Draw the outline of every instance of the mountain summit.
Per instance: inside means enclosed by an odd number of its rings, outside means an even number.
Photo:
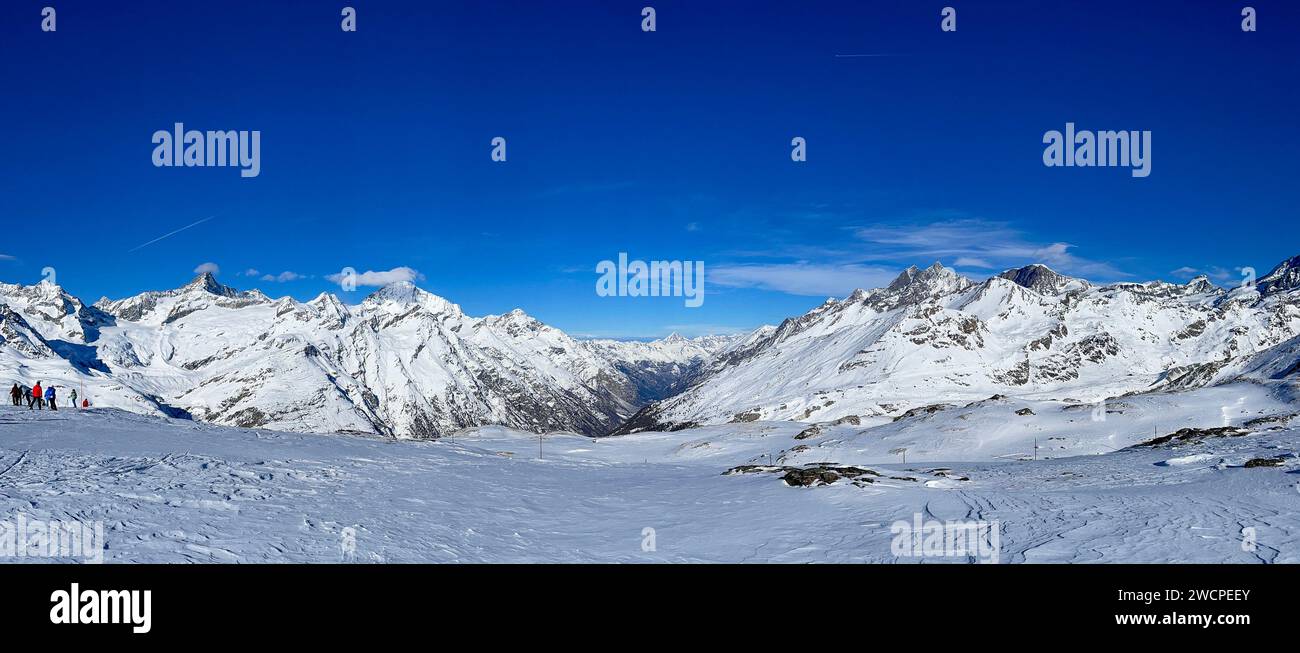
[[[1300,256],[1295,256],[1279,264],[1265,276],[1258,279],[1256,285],[1261,295],[1268,295],[1300,289]]]
[[[1083,280],[1061,275],[1045,265],[1039,264],[1033,264],[1024,267],[1009,269],[997,276],[1008,280],[1020,286],[1045,295],[1058,295],[1071,290],[1080,290],[1088,288],[1090,284]]]
[[[227,297],[236,297],[239,292],[218,282],[215,276],[209,272],[203,272],[197,276],[190,282],[180,289],[182,291],[200,291],[216,295]]]

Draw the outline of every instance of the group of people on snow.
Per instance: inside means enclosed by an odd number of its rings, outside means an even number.
[[[48,406],[49,410],[57,410],[57,392],[53,384],[47,386],[43,388],[39,380],[34,387],[30,387],[16,383],[12,386],[10,394],[13,406],[21,406],[24,401],[30,410],[35,409],[43,409]],[[77,405],[78,393],[74,388],[70,394],[71,405],[74,409]]]

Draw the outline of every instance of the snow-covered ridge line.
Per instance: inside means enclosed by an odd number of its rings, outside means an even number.
[[[320,432],[361,432],[406,437],[435,437],[473,426],[496,424],[537,431],[573,431],[590,435],[607,434],[646,401],[660,398],[726,340],[673,338],[627,346],[578,341],[519,310],[477,318],[465,315],[458,305],[406,282],[387,285],[352,307],[327,292],[306,303],[289,298],[273,299],[256,290],[238,292],[205,273],[179,289],[147,292],[119,300],[101,299],[91,307],[49,282],[31,286],[0,284],[0,380],[31,385],[37,380],[79,390],[95,404],[237,426]]]
[[[885,288],[855,291],[843,299],[831,299],[801,316],[787,319],[775,328],[758,331],[719,353],[686,391],[641,409],[618,433],[679,429],[695,425],[770,420],[821,422],[891,418],[926,404],[969,402],[997,395],[1089,401],[1147,391],[1188,389],[1241,378],[1281,378],[1295,375],[1300,331],[1300,258],[1286,259],[1254,284],[1224,290],[1202,276],[1180,285],[1161,281],[1099,285],[1063,275],[1039,264],[1009,270],[978,283],[936,263],[925,270],[909,267]]]
[[[1250,286],[1223,290],[1201,276],[1183,285],[1159,281],[1097,285],[1036,265],[1013,269],[978,283],[941,266],[909,268],[885,288],[855,291],[842,300],[830,299],[804,315],[739,336],[635,342],[575,339],[517,309],[501,315],[469,317],[455,304],[406,282],[385,286],[354,307],[325,292],[309,303],[231,289],[205,273],[181,288],[86,304],[54,285],[0,285],[0,368],[11,380],[78,388],[96,404],[238,426],[317,432],[362,432],[404,437],[435,437],[479,425],[502,425],[535,432],[570,431],[591,435],[756,420],[827,421],[892,417],[926,404],[975,400],[997,394],[1085,401],[1158,389],[1194,388],[1246,376],[1277,378],[1295,374],[1300,328],[1300,257],[1292,257]]]

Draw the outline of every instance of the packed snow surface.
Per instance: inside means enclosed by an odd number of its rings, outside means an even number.
[[[1300,424],[1292,424],[1296,408],[1286,384],[1240,383],[1179,393],[1141,394],[1107,406],[1102,420],[1092,406],[1042,400],[993,399],[874,423],[827,425],[760,421],[596,439],[574,434],[535,435],[500,427],[473,428],[435,442],[241,429],[108,409],[40,411],[0,406],[0,519],[103,521],[109,562],[971,562],[962,558],[899,558],[890,550],[895,520],[978,520],[999,522],[1001,562],[1300,562]],[[858,465],[879,474],[870,482],[839,481],[810,487],[790,487],[774,469],[815,464]],[[1192,427],[1204,435],[1153,446],[1131,446]],[[908,448],[906,464],[894,450]]]

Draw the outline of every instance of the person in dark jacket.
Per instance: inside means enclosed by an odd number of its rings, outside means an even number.
[[[78,393],[76,389],[72,389],[70,393],[70,404],[72,408],[76,408],[77,405]]]
[[[19,406],[23,395],[22,391],[19,385],[15,382],[10,392],[12,403],[15,406]]]

